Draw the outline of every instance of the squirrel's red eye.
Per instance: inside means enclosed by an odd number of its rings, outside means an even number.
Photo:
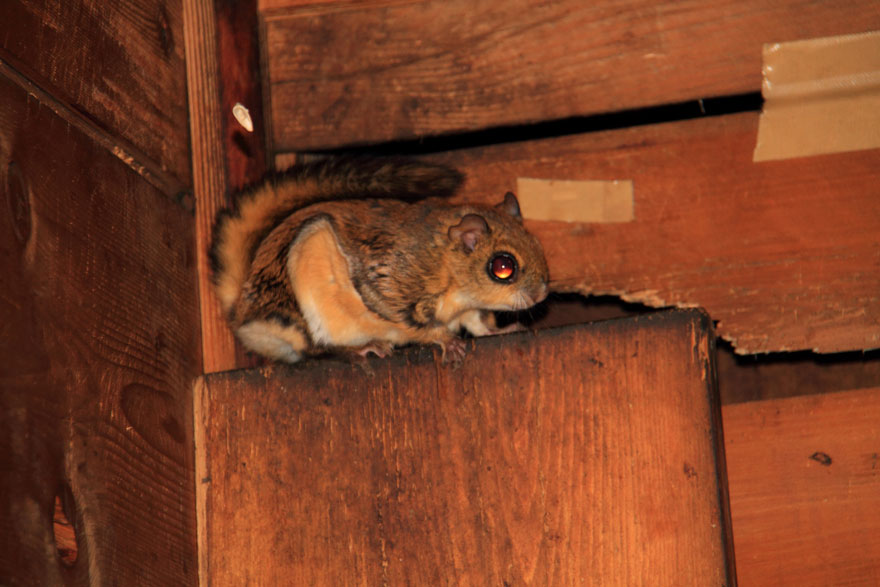
[[[489,260],[488,271],[490,277],[497,281],[504,282],[509,282],[515,275],[517,268],[517,264],[515,259],[512,255],[505,253],[498,253]]]

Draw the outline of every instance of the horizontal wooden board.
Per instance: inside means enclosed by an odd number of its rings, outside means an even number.
[[[172,179],[165,182],[181,188],[190,184],[186,83],[184,56],[182,5],[179,0],[158,0],[111,2],[88,0],[49,2],[42,0],[4,0],[0,22],[0,58],[82,116],[86,123],[93,124],[118,140],[117,152],[122,152],[121,158],[132,158],[154,175],[168,174]]]
[[[483,338],[471,344],[463,366],[457,370],[439,364],[439,352],[420,348],[368,363],[368,369],[331,359],[205,376],[196,387],[195,402],[201,574],[208,584],[461,585],[638,585],[731,585],[733,569],[728,547],[724,470],[718,426],[720,416],[713,381],[711,324],[702,313],[687,310],[524,335]]]
[[[756,164],[751,157],[759,115],[746,113],[446,153],[436,158],[463,168],[469,176],[460,198],[495,202],[508,190],[515,190],[517,177],[586,180],[633,179],[636,217],[632,222],[603,224],[527,223],[546,249],[554,289],[613,295],[652,306],[702,306],[717,323],[717,331],[742,354],[809,349],[827,352],[880,348],[880,296],[880,212],[876,186],[880,184],[880,149]]]
[[[191,381],[200,371],[199,335],[192,214],[53,111],[52,107],[0,75],[0,355],[0,527],[0,585],[194,585],[196,573]],[[77,546],[77,560],[69,567],[59,558],[52,532],[56,500],[61,502]]]
[[[304,7],[296,0],[285,9],[284,2],[264,2],[266,72],[276,150],[302,150],[399,139],[579,116],[761,90],[762,44],[880,29],[880,12],[873,0],[848,1],[845,10],[836,0],[699,0],[683,3],[666,3],[649,0],[616,1],[454,0],[411,2],[323,2]]]
[[[880,388],[741,404],[724,408],[724,422],[731,505],[739,585],[786,585],[811,586],[880,584]]]

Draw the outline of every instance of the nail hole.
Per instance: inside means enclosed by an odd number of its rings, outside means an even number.
[[[56,548],[62,564],[69,567],[76,562],[78,555],[78,547],[75,528],[70,520],[75,517],[73,513],[73,497],[68,487],[64,485],[55,498],[53,522],[53,531]]]

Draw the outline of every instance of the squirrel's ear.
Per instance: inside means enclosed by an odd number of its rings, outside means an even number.
[[[482,216],[475,214],[466,214],[458,224],[449,228],[448,233],[449,238],[454,241],[460,241],[468,252],[472,252],[480,238],[489,232],[488,224]]]
[[[519,221],[523,220],[522,219],[521,213],[517,197],[513,192],[506,192],[503,202],[496,205],[496,209],[509,215]]]

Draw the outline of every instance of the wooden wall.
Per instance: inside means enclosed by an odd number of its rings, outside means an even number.
[[[623,7],[618,3],[475,2],[456,9],[442,2],[303,2],[299,0],[266,0],[260,3],[270,148],[277,153],[373,144],[450,133],[470,133],[439,158],[462,167],[469,175],[461,199],[492,201],[517,185],[517,178],[633,180],[635,217],[633,222],[578,225],[536,221],[528,224],[547,247],[555,290],[614,296],[653,307],[705,307],[716,321],[719,334],[740,354],[808,350],[829,353],[880,348],[876,294],[880,286],[880,255],[873,238],[880,229],[880,208],[875,206],[880,150],[753,164],[758,115],[751,112],[653,125],[650,111],[585,122],[584,116],[714,97],[753,95],[761,90],[762,44],[880,29],[880,13],[870,0],[849,3],[845,12],[833,1],[692,2],[685,7],[639,0]],[[467,137],[488,141],[519,136],[511,125],[556,121],[549,132],[565,132],[572,128],[611,125],[611,129],[560,138],[467,148]],[[660,116],[675,117],[685,109],[665,109]],[[400,144],[404,151],[418,142]]]
[[[190,172],[181,2],[172,1],[124,2],[48,2],[13,0],[4,3],[0,25],[0,347],[0,510],[0,583],[7,585],[193,584],[197,578],[190,382],[201,371],[193,221]]]
[[[755,111],[660,123],[636,109],[725,96],[754,96],[760,89],[761,48],[764,43],[880,29],[877,3],[796,0],[696,1],[683,5],[651,2],[453,2],[398,0],[152,0],[137,2],[9,0],[0,19],[0,343],[7,359],[0,368],[0,517],[0,584],[193,584],[197,579],[191,379],[203,372],[243,365],[212,299],[205,257],[214,211],[226,202],[227,192],[260,176],[269,160],[288,161],[298,153],[462,133],[472,138],[517,137],[522,125],[552,121],[545,129],[608,127],[597,134],[478,147],[431,155],[463,167],[470,177],[461,197],[492,201],[526,175],[551,179],[634,179],[635,220],[620,225],[530,222],[548,249],[556,289],[616,296],[650,306],[703,306],[737,353],[861,351],[880,346],[877,178],[880,150],[757,164],[750,163],[758,119]],[[877,402],[875,390],[726,407],[734,531],[744,583],[793,576],[799,561],[808,561],[800,585],[876,579],[876,420],[860,408]],[[773,358],[746,372],[732,356],[718,364],[738,389],[727,397],[747,399],[878,385],[878,359],[847,356],[829,368]],[[230,106],[242,101],[253,113],[257,132],[243,133],[231,119]],[[835,565],[816,565],[829,545],[835,546]],[[785,500],[792,490],[810,487],[793,509]]]

